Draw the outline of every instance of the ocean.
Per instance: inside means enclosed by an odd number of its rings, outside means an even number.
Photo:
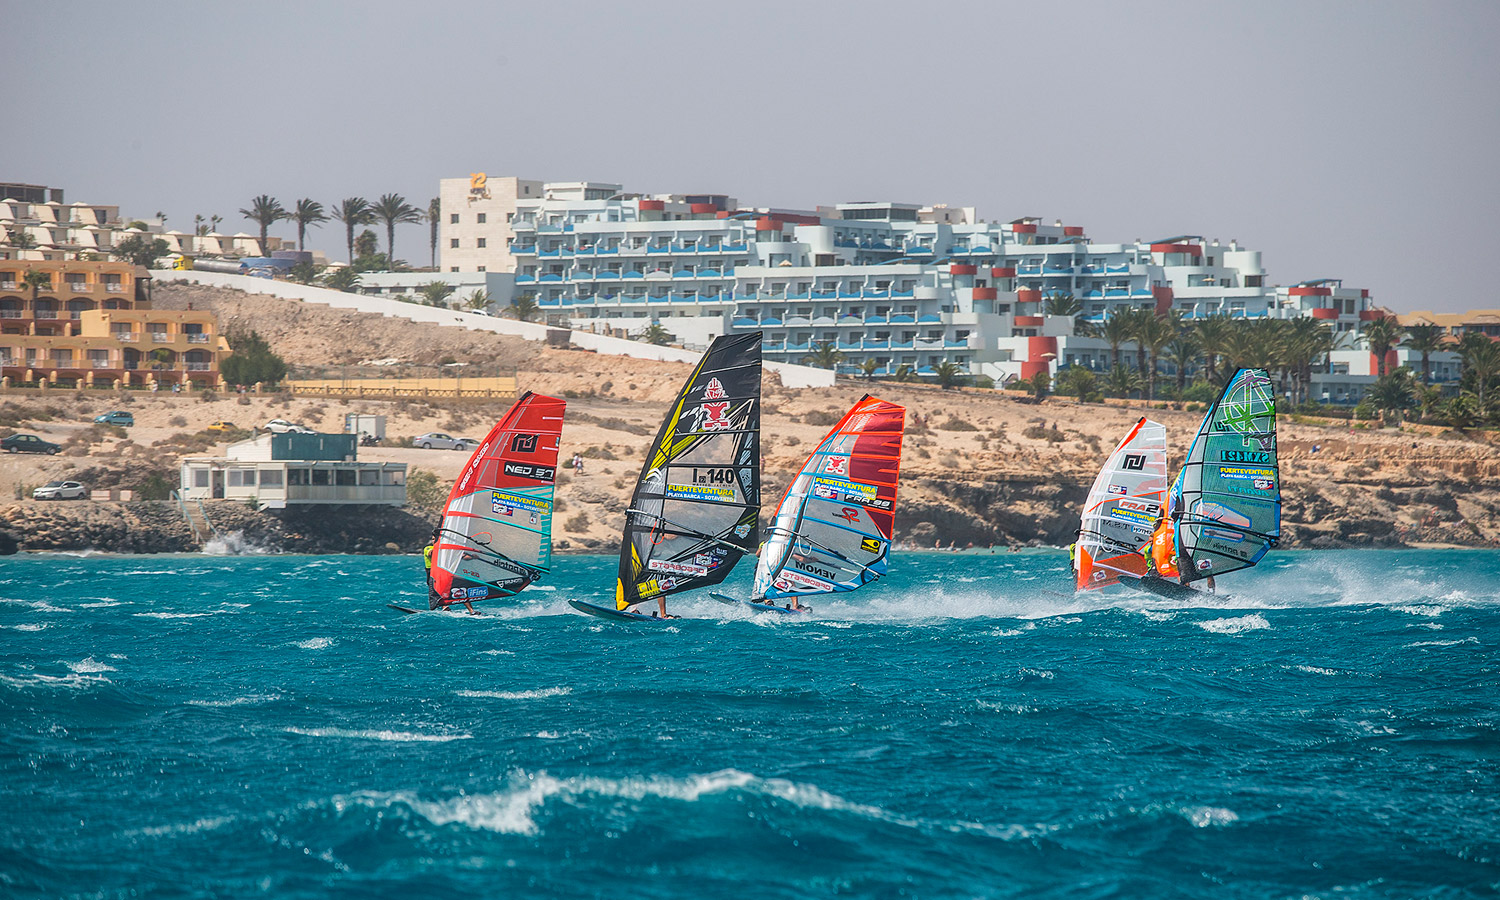
[[[673,598],[680,621],[616,624],[573,613],[566,600],[612,598],[614,558],[561,556],[542,589],[480,617],[392,612],[387,601],[426,606],[417,557],[23,555],[0,564],[0,897],[1051,898],[1459,898],[1500,894],[1500,552],[1416,551],[1274,552],[1260,568],[1220,579],[1229,597],[1192,607],[1130,592],[1072,597],[1065,553],[897,553],[888,579],[790,622],[703,600]],[[727,587],[749,590],[744,565]]]

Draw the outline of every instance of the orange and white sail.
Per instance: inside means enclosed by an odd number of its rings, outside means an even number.
[[[1150,539],[1154,525],[1164,509],[1166,491],[1168,486],[1165,426],[1142,417],[1109,457],[1087,497],[1074,556],[1075,585],[1078,590],[1094,589],[1117,583],[1119,575],[1143,576],[1146,562],[1139,551]]]

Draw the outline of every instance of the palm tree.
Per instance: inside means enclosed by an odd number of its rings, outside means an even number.
[[[360,284],[360,273],[351,267],[332,268],[323,278],[324,285],[330,289],[347,292],[353,292]]]
[[[1302,402],[1308,400],[1313,367],[1321,361],[1326,361],[1336,345],[1337,339],[1332,329],[1326,323],[1310,318],[1299,318],[1288,321],[1283,333],[1284,359],[1293,374],[1293,383],[1297,390],[1296,394]]]
[[[222,216],[215,214],[209,217],[210,232],[216,231],[219,225],[223,220]]]
[[[1093,372],[1081,365],[1072,365],[1061,370],[1057,376],[1055,386],[1056,393],[1075,396],[1081,402],[1093,394],[1097,386],[1097,379]]]
[[[1381,414],[1383,424],[1388,412],[1395,413],[1399,425],[1401,413],[1413,405],[1417,386],[1409,369],[1402,367],[1387,375],[1380,376],[1371,388],[1369,397],[1373,405]]]
[[[205,233],[205,218],[200,214],[195,214],[194,218],[195,232],[194,231],[195,236],[203,236]]]
[[[1485,416],[1490,414],[1488,392],[1489,383],[1500,373],[1500,345],[1481,335],[1482,340],[1469,341],[1463,355],[1463,363],[1465,375],[1472,379],[1472,390],[1476,396],[1479,414]]]
[[[675,337],[670,332],[657,322],[653,322],[639,332],[638,339],[652,345],[659,346],[664,346],[670,343]]]
[[[1423,386],[1430,384],[1430,355],[1443,349],[1445,341],[1445,332],[1442,327],[1434,324],[1417,324],[1406,327],[1406,343],[1409,349],[1421,354],[1421,378]]]
[[[37,241],[24,227],[7,228],[7,243],[17,250],[35,249]]]
[[[1195,337],[1205,358],[1206,378],[1210,384],[1217,384],[1217,364],[1219,356],[1223,354],[1231,333],[1235,327],[1235,322],[1228,315],[1216,314],[1196,320],[1193,328]]]
[[[421,211],[408,203],[405,198],[398,194],[385,194],[371,208],[374,216],[385,223],[387,232],[387,271],[394,271],[396,260],[393,247],[395,224],[418,224],[423,218]]]
[[[23,289],[30,288],[34,307],[38,296],[39,290],[43,288],[51,289],[51,277],[50,273],[34,270],[29,270],[22,276],[20,284]]]
[[[316,225],[329,220],[321,203],[310,199],[300,199],[288,217],[297,222],[298,251],[305,250],[305,233],[308,225]]]
[[[1048,371],[1042,369],[1029,378],[1020,380],[1026,389],[1031,392],[1035,401],[1040,402],[1046,395],[1051,386],[1052,378]]]
[[[525,292],[513,298],[509,310],[510,314],[520,321],[531,321],[539,312],[540,308],[532,292]]]
[[[486,309],[492,301],[492,296],[489,291],[482,289],[475,289],[463,301],[466,308],[471,310],[480,311]]]
[[[344,223],[350,263],[352,265],[355,258],[355,227],[372,224],[375,220],[368,201],[360,197],[345,198],[335,209],[334,218]]]
[[[1136,371],[1126,366],[1117,364],[1111,370],[1105,377],[1104,382],[1105,391],[1111,396],[1122,398],[1127,398],[1133,393],[1141,390],[1141,381]]]
[[[1150,361],[1145,368],[1146,393],[1145,399],[1150,400],[1154,399],[1158,354],[1178,336],[1180,318],[1173,316],[1159,316],[1148,313],[1137,318],[1135,336],[1141,350],[1141,357]]]
[[[1183,329],[1166,346],[1166,357],[1176,368],[1176,386],[1179,400],[1185,388],[1188,369],[1197,362],[1202,355],[1194,330]]]
[[[1373,320],[1366,325],[1362,333],[1371,353],[1375,356],[1377,368],[1377,377],[1383,377],[1386,373],[1386,355],[1391,348],[1399,346],[1402,340],[1402,330],[1396,318],[1387,315]]]
[[[430,226],[430,243],[431,259],[430,266],[436,269],[436,253],[439,237],[439,229],[441,213],[441,205],[440,198],[435,197],[430,200],[426,215]]]
[[[268,230],[271,225],[278,221],[290,218],[291,214],[281,206],[278,200],[263,193],[254,199],[250,208],[242,208],[238,211],[246,218],[258,222],[260,230],[260,248],[263,253],[268,253]]]
[[[859,365],[861,374],[868,380],[873,379],[875,372],[879,369],[879,364],[875,358],[868,358]]]
[[[803,363],[816,367],[836,370],[838,364],[842,361],[843,355],[837,348],[835,342],[831,341],[822,341],[811,344],[811,353],[803,358]]]
[[[964,374],[963,369],[955,363],[945,359],[934,368],[934,372],[937,382],[942,389],[946,390],[955,385]]]
[[[897,366],[892,375],[892,380],[899,382],[908,382],[914,380],[915,376],[915,372],[911,366],[907,364],[901,364]]]
[[[1134,338],[1135,318],[1133,309],[1117,309],[1105,320],[1099,331],[1099,336],[1109,344],[1111,351],[1111,367],[1120,366],[1120,345]]]
[[[422,296],[426,305],[433,306],[446,306],[445,300],[455,289],[452,285],[440,280],[434,280],[420,286],[418,291]]]

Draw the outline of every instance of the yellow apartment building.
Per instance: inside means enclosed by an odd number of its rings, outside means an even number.
[[[179,385],[185,388],[219,388],[219,363],[231,352],[214,315],[208,311],[151,309],[149,275],[146,269],[120,262],[0,260],[0,374],[6,385],[35,384],[76,387]],[[27,284],[30,271],[48,276],[38,284]]]

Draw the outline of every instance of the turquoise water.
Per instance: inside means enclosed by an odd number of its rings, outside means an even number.
[[[604,599],[612,589],[613,558],[562,557],[546,589],[489,616],[399,615],[385,601],[424,602],[415,558],[305,557],[9,557],[0,572],[0,895],[11,897],[1247,897],[1483,897],[1500,893],[1499,553],[1464,551],[1274,553],[1261,568],[1222,579],[1236,597],[1197,609],[1131,594],[1072,598],[1063,553],[899,554],[890,579],[792,622],[708,602],[676,602],[685,620],[615,625],[572,613],[567,598]]]

